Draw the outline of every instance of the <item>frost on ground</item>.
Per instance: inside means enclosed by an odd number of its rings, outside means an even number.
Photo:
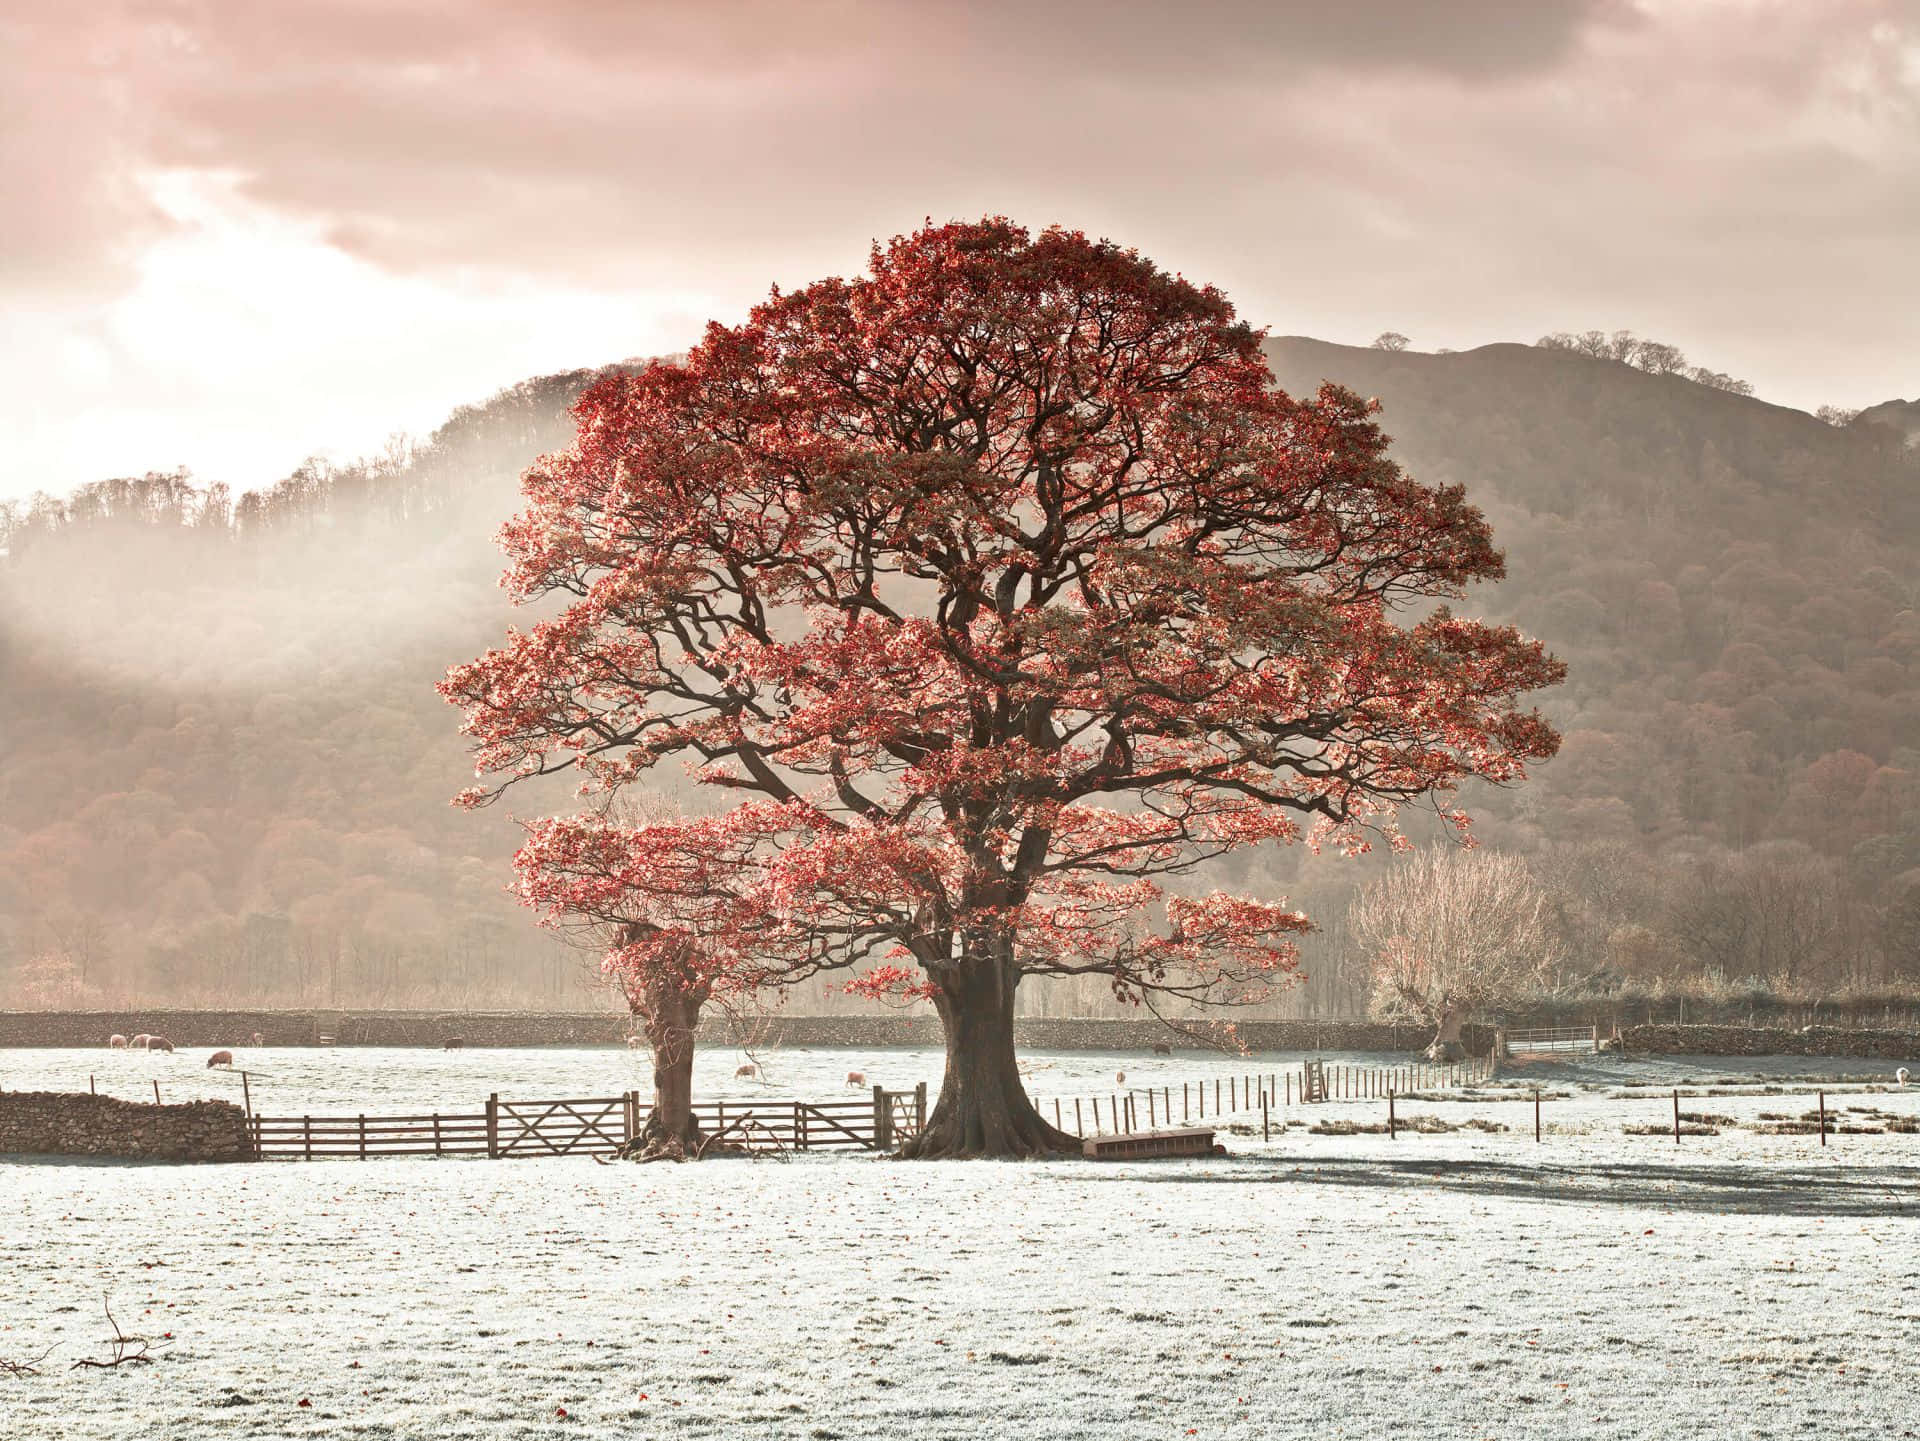
[[[0,1432],[10,1441],[99,1437],[1205,1437],[1899,1437],[1920,1431],[1920,1138],[1890,1133],[1835,1141],[1737,1133],[1681,1147],[1600,1128],[1534,1145],[1529,1132],[1234,1141],[1232,1156],[1198,1163],[908,1164],[849,1156],[644,1167],[579,1160],[346,1162],[186,1168],[93,1163],[0,1162],[0,1358],[56,1348],[38,1376],[0,1380]],[[69,1372],[71,1360],[106,1353],[105,1296],[124,1329],[169,1341],[151,1366]],[[1420,1109],[1520,1115],[1530,1104],[1453,1102]]]

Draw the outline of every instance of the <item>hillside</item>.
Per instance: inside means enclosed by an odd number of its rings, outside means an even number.
[[[458,414],[420,446],[340,470],[312,464],[264,494],[234,500],[173,475],[109,483],[0,514],[0,1005],[129,997],[360,1005],[577,1003],[581,958],[538,934],[502,891],[515,832],[508,816],[454,812],[445,802],[468,778],[452,715],[430,688],[447,664],[492,644],[508,622],[489,536],[512,509],[519,470],[570,434],[564,408],[589,371],[532,381]],[[1488,841],[1526,851],[1561,879],[1579,966],[1817,975],[1822,984],[1876,984],[1920,971],[1920,878],[1920,466],[1895,427],[1827,425],[1797,411],[1577,354],[1504,344],[1453,355],[1358,350],[1289,337],[1269,346],[1282,385],[1308,391],[1326,376],[1379,399],[1400,460],[1426,481],[1461,481],[1492,518],[1511,578],[1466,607],[1519,622],[1571,663],[1571,680],[1546,703],[1567,736],[1563,754],[1523,792],[1470,797]],[[1284,858],[1273,876],[1330,927],[1314,946],[1311,1004],[1348,1008],[1356,1001],[1336,922],[1359,866]],[[1817,932],[1732,918],[1727,898],[1762,893],[1824,921]],[[517,803],[564,806],[564,792]]]

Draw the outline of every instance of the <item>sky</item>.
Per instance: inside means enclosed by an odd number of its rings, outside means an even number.
[[[872,242],[934,221],[1002,213],[1036,228],[1057,222],[1136,247],[1166,268],[1221,286],[1256,326],[1358,345],[1391,328],[1422,350],[1531,339],[1553,329],[1625,328],[1669,342],[1781,404],[1861,406],[1920,390],[1920,0],[794,0],[0,0],[0,499],[175,466],[241,488],[269,484],[315,453],[350,459],[530,375],[687,348],[707,320],[737,321],[768,289],[861,270]]]

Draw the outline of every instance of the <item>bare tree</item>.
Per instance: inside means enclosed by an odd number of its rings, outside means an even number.
[[[1396,331],[1385,331],[1375,337],[1371,344],[1371,348],[1389,351],[1401,351],[1406,349],[1410,342],[1408,337]]]
[[[1518,995],[1556,964],[1560,942],[1547,892],[1520,857],[1478,850],[1438,849],[1415,853],[1360,890],[1348,909],[1348,928],[1373,964],[1373,1009],[1379,1017],[1417,1020],[1436,1029],[1427,1053],[1434,1059],[1459,1059],[1461,1026],[1476,1011]]]

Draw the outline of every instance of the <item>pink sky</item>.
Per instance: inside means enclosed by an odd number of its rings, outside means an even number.
[[[1393,327],[1421,348],[1462,347],[1565,328],[1624,327],[1680,344],[1695,362],[1751,380],[1761,397],[1808,408],[1920,393],[1920,1],[1353,0],[1339,5],[1291,0],[681,0],[0,0],[0,384],[0,498],[178,464],[239,486],[270,483],[312,452],[355,455],[529,374],[684,348],[707,318],[736,319],[769,287],[860,269],[870,241],[937,219],[1004,213],[1035,227],[1059,221],[1136,246],[1170,269],[1223,286],[1253,323],[1355,344]]]

